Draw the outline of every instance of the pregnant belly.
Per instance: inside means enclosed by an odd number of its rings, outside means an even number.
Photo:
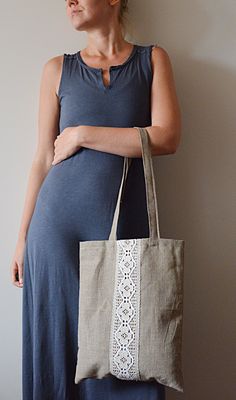
[[[44,180],[39,192],[39,196],[44,197],[45,200],[53,200],[55,205],[66,204],[71,201],[80,199],[87,203],[92,198],[98,202],[100,198],[105,199],[113,195],[121,178],[123,163],[123,157],[103,152],[83,148],[73,155],[57,164],[52,166]]]
[[[92,224],[99,224],[107,227],[112,221],[118,193],[123,167],[123,157],[108,153],[82,148],[80,150],[68,158],[55,165],[52,165],[41,186],[38,194],[33,216],[31,220],[31,231],[39,232],[41,226],[42,231],[47,224],[47,231],[50,225],[59,229],[73,230],[73,227],[77,228],[83,226],[91,227]]]

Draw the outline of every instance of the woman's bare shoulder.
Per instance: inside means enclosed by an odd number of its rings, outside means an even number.
[[[42,73],[47,81],[52,85],[53,85],[55,92],[57,95],[59,86],[62,70],[64,54],[61,55],[58,55],[51,58],[46,61],[43,66],[43,70]]]
[[[167,79],[173,83],[174,77],[174,73],[171,58],[168,53],[168,52],[165,48],[160,46],[157,44],[152,47],[152,49],[151,60],[153,73],[153,77],[156,78],[156,81],[166,80]]]
[[[163,47],[157,44],[154,44],[152,48],[152,59],[153,65],[159,64],[166,65],[171,63],[170,57],[167,50]]]

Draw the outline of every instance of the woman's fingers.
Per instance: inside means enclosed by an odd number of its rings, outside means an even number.
[[[23,267],[19,267],[16,261],[13,261],[13,265],[11,271],[11,276],[12,284],[13,284],[18,287],[22,287],[23,285]]]
[[[23,264],[19,264],[18,267],[19,281],[20,286],[23,286]]]

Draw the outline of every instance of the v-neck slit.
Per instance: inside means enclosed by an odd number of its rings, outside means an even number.
[[[77,60],[81,66],[90,71],[92,71],[98,74],[99,76],[99,86],[105,91],[111,89],[113,85],[113,75],[112,71],[118,69],[122,68],[128,64],[133,58],[136,53],[138,48],[138,44],[133,44],[133,48],[127,59],[122,63],[117,65],[114,65],[110,66],[108,70],[109,74],[109,84],[105,85],[103,78],[103,69],[101,68],[89,66],[89,65],[85,63],[85,62],[81,56],[81,50],[76,53],[76,56]]]

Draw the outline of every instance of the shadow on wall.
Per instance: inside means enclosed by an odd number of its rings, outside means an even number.
[[[147,11],[135,6],[137,38],[145,31],[140,26],[148,27],[148,37],[145,42],[157,42],[167,50],[172,60],[178,96],[182,112],[183,126],[181,144],[175,154],[155,158],[154,162],[155,166],[161,237],[182,238],[186,240],[185,267],[185,288],[183,334],[183,351],[185,391],[182,395],[171,389],[167,389],[167,400],[201,400],[217,399],[234,400],[236,387],[234,374],[235,354],[236,319],[232,317],[232,311],[235,307],[236,214],[235,209],[236,200],[235,183],[236,159],[235,155],[236,143],[236,115],[235,111],[236,97],[235,84],[236,80],[234,42],[235,32],[233,32],[236,4],[226,8],[224,2],[202,1],[189,2],[183,1],[175,6],[174,1],[149,2]],[[157,13],[149,13],[153,8]]]

